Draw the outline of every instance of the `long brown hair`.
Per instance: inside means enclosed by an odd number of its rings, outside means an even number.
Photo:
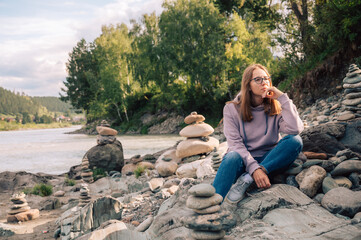
[[[243,121],[250,122],[253,118],[251,108],[252,91],[251,90],[250,84],[253,75],[253,71],[258,68],[266,72],[267,76],[270,76],[267,69],[262,65],[258,64],[254,64],[247,67],[244,71],[242,79],[241,89],[236,100],[237,101],[230,101],[239,105],[239,111],[241,115]],[[264,98],[263,103],[265,112],[269,114],[270,116],[277,115],[281,112],[281,107],[279,102],[273,99],[268,98]],[[272,86],[272,81],[270,78],[270,86]]]

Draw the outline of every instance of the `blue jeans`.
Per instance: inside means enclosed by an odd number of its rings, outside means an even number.
[[[268,152],[264,156],[253,158],[265,168],[268,174],[280,171],[285,171],[295,160],[301,151],[303,146],[302,138],[298,135],[287,135],[278,142],[277,146]],[[245,171],[245,168],[242,157],[236,152],[232,151],[226,154],[223,158],[222,162],[218,170],[215,178],[213,184],[216,190],[216,193],[220,194],[223,198],[226,196],[232,185]]]

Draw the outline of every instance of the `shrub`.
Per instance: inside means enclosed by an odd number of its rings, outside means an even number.
[[[102,168],[94,168],[93,171],[93,177],[94,181],[103,177],[106,177],[107,175],[106,171]]]
[[[140,166],[138,166],[134,171],[134,173],[136,178],[140,177],[145,170],[147,168]]]
[[[52,185],[44,184],[38,184],[34,186],[31,192],[31,194],[38,195],[42,196],[42,197],[46,196],[50,196],[53,192],[53,189]]]
[[[74,186],[76,184],[75,180],[71,179],[68,178],[68,175],[66,175],[66,178],[64,182],[67,186]]]

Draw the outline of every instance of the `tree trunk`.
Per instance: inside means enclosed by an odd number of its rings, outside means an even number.
[[[122,119],[118,105],[115,103],[112,104],[116,107],[118,116],[120,120],[121,122],[122,120]]]
[[[129,119],[127,114],[127,110],[125,106],[124,105],[124,110],[127,121],[128,123],[129,121]]]
[[[293,11],[296,16],[300,26],[301,40],[303,48],[304,58],[305,61],[308,55],[310,55],[311,47],[310,48],[311,42],[311,37],[308,31],[308,23],[309,25],[308,18],[308,9],[307,0],[302,0],[302,1],[301,5],[299,5],[293,0],[291,0],[291,7]]]

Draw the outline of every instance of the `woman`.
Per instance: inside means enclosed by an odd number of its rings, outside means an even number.
[[[224,133],[227,139],[228,146],[228,150],[219,168],[213,184],[216,190],[224,199],[227,194],[226,201],[232,203],[236,203],[244,198],[246,190],[254,180],[258,188],[268,188],[271,186],[268,174],[286,170],[295,160],[303,147],[302,140],[298,135],[303,129],[303,124],[294,105],[287,95],[272,85],[271,78],[266,68],[259,64],[254,64],[246,68],[243,75],[242,82],[241,91],[233,101],[227,103],[224,108]],[[280,132],[284,133],[288,135],[281,139]],[[236,180],[236,182],[232,188],[231,187]]]

